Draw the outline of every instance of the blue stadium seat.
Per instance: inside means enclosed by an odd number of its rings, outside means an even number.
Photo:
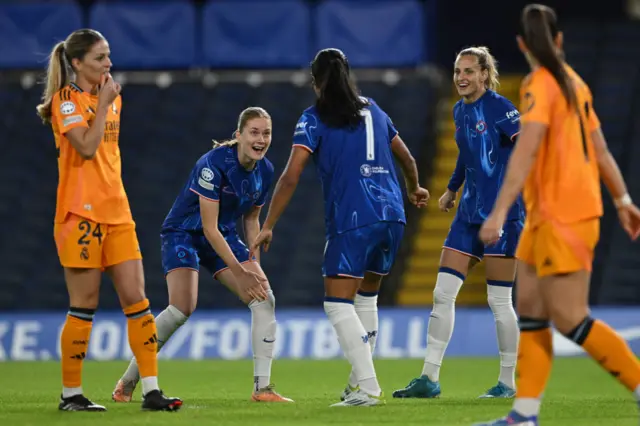
[[[351,65],[355,67],[399,67],[416,65],[424,61],[424,9],[418,1],[410,0],[398,0],[391,2],[372,1],[368,2],[359,2],[339,0],[329,0],[318,5],[314,23],[316,50],[331,47],[341,48],[349,58]]]
[[[195,6],[189,2],[175,1],[151,1],[147,2],[98,2],[90,10],[89,25],[102,33],[109,40],[114,68],[149,69],[188,68],[194,65],[197,57],[196,42],[196,15]]]
[[[45,66],[47,58],[54,44],[65,39],[72,32],[82,26],[81,9],[74,3],[64,3],[60,4],[48,3],[32,3],[12,4],[0,4],[0,68],[41,68]]]
[[[267,68],[274,67],[295,68],[307,65],[310,60],[310,10],[305,2],[294,0],[284,0],[273,2],[242,0],[211,1],[204,6],[202,17],[202,42],[204,57],[208,66],[234,68],[247,68],[254,67]]]

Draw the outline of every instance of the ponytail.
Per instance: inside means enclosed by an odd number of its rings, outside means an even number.
[[[219,142],[215,140],[211,141],[213,142],[213,149],[228,146],[232,146],[238,143],[238,140],[234,138],[234,139],[227,140],[222,142]]]
[[[315,85],[319,92],[316,107],[320,120],[329,127],[355,127],[363,120],[359,112],[368,105],[358,94],[357,88],[350,76],[348,63],[343,53],[336,49],[326,49],[319,52],[312,64],[312,73]]]
[[[65,50],[65,42],[59,42],[54,47],[49,57],[44,91],[42,97],[42,103],[37,106],[37,113],[45,124],[50,123],[51,119],[51,111],[52,99],[55,93],[65,86],[70,83],[70,76],[71,72],[67,62]]]
[[[571,79],[564,65],[564,62],[557,51],[554,43],[554,39],[558,34],[556,14],[552,9],[546,6],[535,4],[527,6],[523,11],[522,18],[522,36],[527,47],[531,53],[542,67],[546,68],[552,75],[559,85],[564,96],[570,107],[577,108],[577,96]]]

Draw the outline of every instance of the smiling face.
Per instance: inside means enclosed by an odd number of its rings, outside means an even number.
[[[256,117],[247,120],[242,129],[237,131],[235,136],[238,142],[239,153],[241,157],[244,157],[254,162],[263,159],[271,143],[272,135],[272,124],[270,118],[262,117]]]
[[[459,95],[468,100],[472,101],[478,99],[486,90],[486,82],[488,78],[488,71],[481,68],[478,59],[475,55],[460,55],[455,62],[453,80]]]

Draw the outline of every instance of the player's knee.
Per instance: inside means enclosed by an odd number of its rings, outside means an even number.
[[[454,289],[448,286],[436,284],[436,286],[433,293],[434,305],[442,305],[453,306],[457,297],[457,291],[454,291]]]
[[[489,285],[487,298],[488,304],[494,313],[500,311],[511,310],[513,307],[512,290],[510,286],[504,285],[506,286]]]
[[[142,301],[146,298],[145,291],[144,293],[144,288],[138,288],[132,285],[131,288],[128,288],[119,292],[118,295],[120,299],[121,305],[124,308],[133,305]]]
[[[99,301],[99,290],[97,289],[92,291],[87,291],[76,293],[70,293],[69,298],[70,306],[82,308],[93,309],[97,309]]]
[[[558,331],[562,333],[566,337],[579,345],[583,344],[592,328],[594,321],[594,319],[587,315],[578,322],[573,324],[572,328],[569,322],[558,324],[554,321],[554,325]]]
[[[170,305],[174,307],[184,315],[184,316],[189,317],[194,313],[196,308],[196,304],[194,301],[190,302],[183,302],[179,301],[173,304],[171,300],[170,301]]]
[[[588,309],[572,309],[568,307],[552,309],[551,314],[551,319],[555,327],[559,332],[568,337],[571,335],[575,335],[582,324],[588,324],[590,329],[591,324],[593,321],[589,316]]]

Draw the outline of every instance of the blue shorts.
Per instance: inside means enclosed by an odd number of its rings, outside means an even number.
[[[171,271],[176,269],[185,268],[192,269],[198,272],[200,264],[204,267],[215,277],[218,273],[227,268],[227,266],[214,250],[206,238],[202,233],[194,233],[183,231],[166,231],[161,233],[161,245],[162,265],[165,276]],[[242,242],[237,234],[235,233],[224,237],[240,264],[249,260],[249,251],[246,245]]]
[[[485,256],[493,256],[514,257],[517,247],[520,235],[523,229],[524,225],[523,221],[518,220],[505,222],[503,229],[504,233],[500,240],[494,246],[485,246],[480,240],[478,236],[481,224],[468,223],[461,220],[456,216],[452,224],[447,237],[444,243],[444,247],[474,257],[479,260]]]
[[[379,275],[387,275],[392,267],[404,233],[404,224],[397,222],[379,222],[374,224],[350,230],[332,237],[326,242],[322,272],[324,277],[341,276],[363,278],[366,272],[372,272]]]

